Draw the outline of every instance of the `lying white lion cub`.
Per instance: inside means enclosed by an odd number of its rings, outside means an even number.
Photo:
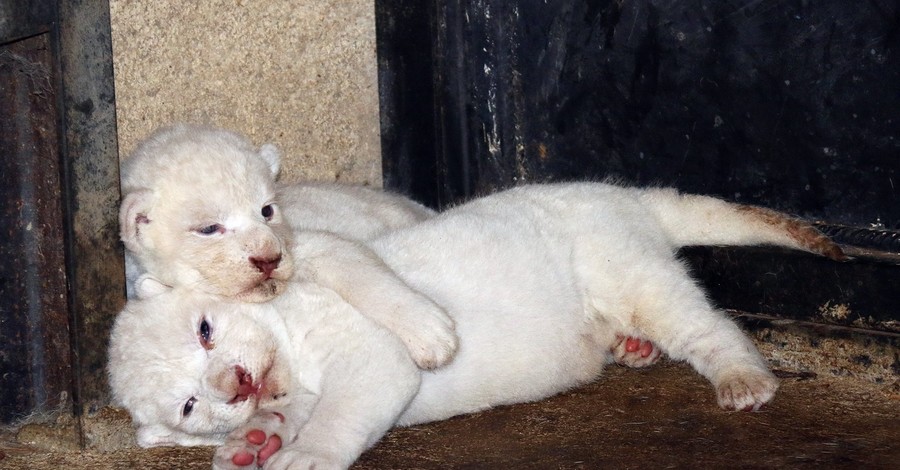
[[[772,398],[778,384],[751,341],[726,316],[714,309],[674,253],[678,247],[691,244],[776,244],[843,259],[841,249],[808,225],[775,212],[662,189],[633,189],[593,183],[519,187],[462,205],[412,227],[375,239],[369,245],[402,279],[446,308],[456,323],[461,344],[453,362],[433,372],[419,373],[400,342],[326,288],[302,281],[289,284],[283,294],[267,304],[227,303],[185,290],[170,291],[142,301],[130,302],[115,323],[110,348],[110,380],[115,399],[133,414],[140,445],[223,444],[214,456],[217,469],[265,463],[265,468],[345,468],[392,426],[437,420],[498,405],[537,400],[595,379],[611,360],[618,336],[645,337],[674,359],[686,361],[713,383],[720,405],[726,409],[757,409]]]
[[[168,286],[184,286],[211,294],[251,302],[266,301],[279,294],[295,270],[342,295],[347,301],[401,337],[420,366],[429,369],[447,362],[454,354],[457,341],[451,320],[438,306],[397,279],[374,290],[369,288],[371,277],[387,278],[394,274],[374,255],[354,243],[429,218],[434,212],[410,200],[384,192],[347,185],[316,183],[275,186],[280,163],[277,150],[269,144],[257,149],[244,137],[219,128],[184,124],[161,129],[143,141],[122,165],[123,200],[120,211],[121,237],[127,249],[126,263],[131,297],[142,294],[133,284],[142,275],[149,275]],[[331,236],[320,242],[307,235],[303,259],[291,256],[291,231],[326,231],[346,238],[346,250],[332,249],[327,256],[318,256],[318,243],[332,244]]]

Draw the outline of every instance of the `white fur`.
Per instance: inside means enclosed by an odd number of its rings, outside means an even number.
[[[132,412],[144,446],[170,442],[193,443],[199,437],[225,443],[216,453],[215,468],[235,468],[231,457],[242,451],[258,451],[245,437],[250,428],[281,436],[285,446],[267,462],[265,468],[346,468],[390,426],[426,422],[500,405],[541,399],[597,378],[604,366],[612,360],[620,335],[645,337],[674,359],[685,360],[712,382],[722,408],[755,410],[772,398],[778,384],[755,347],[725,315],[713,308],[674,253],[680,245],[694,243],[775,243],[808,248],[771,223],[759,223],[758,214],[708,197],[682,196],[671,190],[643,190],[588,183],[521,187],[465,204],[407,229],[396,231],[372,241],[369,246],[408,284],[443,305],[455,320],[462,344],[452,363],[435,371],[417,374],[398,342],[326,289],[306,283],[291,283],[284,294],[266,305],[227,305],[183,291],[166,292],[142,302],[130,302],[115,324],[110,351],[110,379],[115,398]],[[263,381],[275,391],[233,406],[222,403],[233,396],[233,381],[207,386],[209,376],[219,376],[222,365],[262,368],[246,364],[272,363],[277,364]],[[215,318],[215,348],[207,352],[197,343],[198,317]],[[202,404],[189,419],[179,418],[184,402],[193,396]],[[286,417],[284,422],[272,417],[275,410]]]
[[[285,234],[280,226],[285,223],[294,231],[326,231],[351,240],[367,240],[391,230],[411,225],[434,215],[433,211],[407,198],[365,187],[332,183],[308,183],[276,184],[275,180],[280,168],[280,153],[274,145],[266,144],[258,149],[240,135],[214,127],[180,124],[159,130],[142,142],[122,165],[123,202],[120,213],[123,240],[128,250],[127,265],[129,297],[135,296],[134,281],[147,271],[167,285],[190,285],[196,289],[230,297],[235,296],[258,279],[258,271],[246,261],[251,256],[271,257],[285,255],[275,277],[279,279],[290,277],[292,267],[285,251]],[[193,229],[206,227],[221,222],[226,233],[202,236]],[[259,214],[265,204],[272,204],[276,210],[273,220],[267,221]],[[263,291],[247,300],[268,300],[276,290]]]
[[[144,273],[149,273],[168,286],[182,285],[213,294],[262,302],[274,296],[292,274],[293,265],[288,248],[290,228],[286,226],[275,199],[275,179],[277,169],[242,137],[225,130],[199,126],[179,125],[160,130],[144,140],[122,164],[122,184],[123,200],[120,211],[121,236],[127,250],[126,262],[130,294],[134,295],[133,282]],[[250,259],[281,260],[269,279],[265,277]],[[272,208],[271,218],[263,217],[263,207]],[[219,228],[208,235],[201,232],[207,227]]]
[[[393,273],[369,250],[358,243],[396,228],[411,225],[434,214],[431,210],[398,195],[356,186],[322,183],[275,185],[280,165],[278,149],[268,144],[257,149],[241,135],[219,128],[183,124],[161,129],[146,139],[123,164],[123,200],[120,211],[121,236],[126,248],[126,267],[129,297],[158,293],[159,287],[179,286],[232,299],[253,302],[267,301],[279,294],[299,264],[301,273],[334,290],[376,321],[391,328],[409,347],[417,364],[426,369],[439,366],[452,358],[457,343],[452,321],[440,307],[396,278],[380,283],[387,288],[378,291],[365,287],[369,277],[393,277]],[[316,256],[322,245],[341,245],[341,249],[332,249],[333,256]],[[254,259],[278,264],[268,276]],[[294,257],[291,249],[294,243],[307,246],[300,248],[301,258]],[[146,275],[158,282],[141,287]],[[201,233],[204,227],[218,228],[212,234]],[[299,240],[291,240],[291,232],[297,232]]]
[[[375,190],[367,187],[333,183],[308,183],[279,185],[277,198],[283,210],[286,221],[296,231],[327,231],[349,240],[365,241],[397,229],[410,226],[435,215],[434,211],[407,198],[400,197],[389,192]]]
[[[110,376],[116,390],[116,399],[130,410],[138,431],[138,441],[141,446],[221,444],[223,436],[251,419],[259,407],[280,410],[296,428],[317,414],[313,411],[335,400],[346,406],[356,400],[364,408],[376,409],[386,404],[398,414],[414,392],[420,377],[404,346],[396,337],[361,315],[335,293],[314,284],[297,282],[272,302],[257,304],[229,303],[205,294],[177,288],[148,299],[130,301],[118,319],[110,354]],[[237,364],[253,376],[255,382],[264,381],[267,389],[258,400],[254,398],[231,405],[227,404],[238,392],[233,368]],[[198,341],[198,325],[203,319],[210,325],[214,346],[207,351]],[[346,399],[358,393],[359,379],[367,386],[385,388],[383,392]],[[192,413],[186,419],[181,414],[189,397],[199,398]],[[274,398],[285,391],[288,396]]]

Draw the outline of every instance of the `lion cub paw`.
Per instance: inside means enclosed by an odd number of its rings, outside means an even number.
[[[616,342],[611,350],[616,363],[620,365],[634,368],[647,367],[657,362],[661,356],[661,351],[651,341],[636,337],[616,335]]]
[[[303,450],[288,447],[283,449],[269,460],[265,470],[341,470],[348,467],[350,463],[345,463],[336,457],[323,455],[317,455]]]
[[[244,425],[229,434],[224,445],[216,449],[213,460],[213,469],[218,470],[232,470],[262,467],[270,457],[280,450],[282,446],[282,438],[278,433],[283,426],[284,416],[277,412],[265,411],[260,411]]]
[[[440,367],[450,362],[456,353],[458,346],[458,337],[455,331],[454,323],[444,310],[428,300],[427,305],[421,305],[409,312],[419,312],[419,315],[397,325],[393,330],[406,346],[412,359],[420,369],[429,370]]]
[[[728,410],[757,411],[772,399],[778,387],[778,380],[769,370],[750,370],[728,373],[716,382],[716,390],[718,403],[721,408]]]

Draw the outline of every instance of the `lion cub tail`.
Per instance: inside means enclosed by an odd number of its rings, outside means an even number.
[[[674,245],[678,246],[701,245],[757,245],[768,244],[798,249],[841,261],[849,259],[840,246],[807,222],[777,211],[759,207],[732,203],[706,196],[681,194],[672,189],[650,189],[641,193],[642,198],[655,214]]]

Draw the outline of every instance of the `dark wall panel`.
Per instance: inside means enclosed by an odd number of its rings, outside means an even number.
[[[0,337],[0,422],[8,422],[30,411],[46,411],[70,404],[72,376],[64,249],[62,241],[64,231],[58,145],[56,75],[49,33],[0,46],[0,115],[0,182]]]
[[[5,423],[25,415],[70,407],[77,413],[108,401],[105,369],[108,334],[113,318],[124,302],[124,265],[117,224],[119,183],[108,0],[19,1],[0,0],[0,193],[0,227],[5,233],[0,239],[0,393],[0,422]]]
[[[900,33],[900,9],[897,2],[785,1],[631,1],[627,2],[552,2],[521,8],[506,4],[509,28],[518,31],[520,40],[504,52],[517,58],[516,71],[521,74],[525,107],[521,124],[529,176],[541,179],[619,176],[639,184],[664,183],[741,202],[760,204],[831,222],[849,224],[876,224],[900,229],[900,207],[896,182],[900,172],[900,87]]]
[[[828,273],[793,255],[745,256],[723,250],[690,257],[720,305],[768,313],[805,315],[828,303],[852,307],[857,315],[880,319],[878,325],[896,324],[893,305],[900,304],[900,279],[900,26],[900,0],[843,1],[725,0],[561,0],[549,2],[439,0],[422,2],[376,1],[378,24],[392,24],[391,35],[379,28],[379,64],[382,111],[383,152],[386,186],[408,190],[415,198],[437,207],[526,182],[615,179],[629,184],[675,186],[680,190],[779,209],[816,222],[858,258]],[[772,271],[782,285],[801,290],[808,279],[807,301],[791,303],[791,290],[713,281],[717,279],[744,279]],[[396,67],[397,50],[420,65],[415,70]],[[416,168],[434,166],[427,179],[421,179]],[[799,284],[787,280],[800,276]]]

